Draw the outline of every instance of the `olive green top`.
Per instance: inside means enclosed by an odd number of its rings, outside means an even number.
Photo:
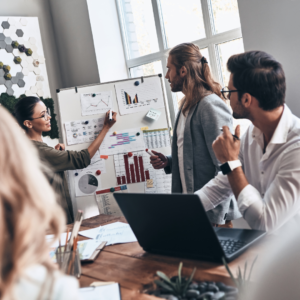
[[[57,150],[53,148],[42,142],[36,141],[32,141],[38,150],[41,161],[51,168],[53,172],[52,174],[46,174],[47,177],[54,190],[58,196],[58,201],[63,208],[66,214],[68,224],[73,223],[74,221],[72,202],[70,196],[68,187],[64,171],[71,170],[82,169],[87,167],[90,163],[90,155],[87,149],[80,151],[63,151]]]

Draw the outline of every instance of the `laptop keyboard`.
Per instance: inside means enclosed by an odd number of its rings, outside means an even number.
[[[230,239],[228,240],[220,240],[220,243],[226,255],[230,255],[242,248],[245,244],[246,243],[240,240],[234,240]]]

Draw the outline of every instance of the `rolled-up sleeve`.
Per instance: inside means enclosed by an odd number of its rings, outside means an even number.
[[[263,197],[256,188],[249,184],[241,191],[238,197],[238,207],[244,218],[248,223],[251,228],[255,229],[268,231],[277,229],[300,211],[300,163],[299,156],[300,144],[298,143],[293,146],[293,149],[289,149],[283,155],[277,175],[271,184]]]

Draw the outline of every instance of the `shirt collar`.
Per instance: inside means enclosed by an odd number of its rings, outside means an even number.
[[[284,109],[282,115],[278,124],[270,141],[269,144],[281,144],[286,143],[288,134],[291,124],[292,114],[290,110],[287,105],[284,105]],[[255,139],[263,148],[263,134],[260,129],[254,126],[250,137],[250,145]]]

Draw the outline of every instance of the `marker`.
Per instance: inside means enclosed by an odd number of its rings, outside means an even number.
[[[155,154],[153,154],[151,150],[147,149],[144,150],[151,156],[155,156]]]
[[[109,115],[109,120],[112,120],[112,110],[110,110]]]
[[[240,140],[240,138],[234,134],[231,133],[232,135],[235,139]],[[223,132],[223,128],[219,128],[221,129],[219,130]]]

